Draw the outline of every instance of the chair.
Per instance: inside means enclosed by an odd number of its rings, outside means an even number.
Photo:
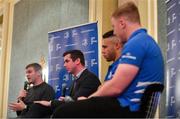
[[[165,87],[161,84],[150,84],[146,89],[142,97],[141,102],[142,100],[140,107],[140,115],[138,116],[141,116],[143,118],[154,118],[155,113],[159,103],[161,94],[164,88]]]

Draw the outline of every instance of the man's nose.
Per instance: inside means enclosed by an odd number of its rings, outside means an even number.
[[[102,50],[102,54],[105,54],[105,52],[106,51]]]

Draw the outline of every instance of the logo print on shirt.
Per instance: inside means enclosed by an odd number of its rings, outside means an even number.
[[[132,59],[132,60],[136,60],[136,57],[131,55],[131,53],[129,52],[127,53],[121,57],[123,58]]]

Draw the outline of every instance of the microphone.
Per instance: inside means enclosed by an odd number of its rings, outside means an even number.
[[[64,101],[67,102],[74,102],[73,98],[69,96],[65,96]]]
[[[28,81],[26,81],[25,80],[23,89],[27,91],[29,89],[30,85]],[[18,103],[19,101],[20,100],[24,100],[24,97],[18,97]]]
[[[65,83],[62,84],[62,89],[61,96],[65,97],[66,93],[67,84]]]
[[[28,81],[25,81],[24,84],[24,90],[26,90],[27,91],[30,87],[30,85]]]

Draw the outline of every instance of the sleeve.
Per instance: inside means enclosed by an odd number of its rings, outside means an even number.
[[[41,100],[45,100],[49,101],[54,99],[55,97],[55,92],[53,88],[49,85],[47,84],[43,93],[42,94]]]
[[[83,96],[87,97],[91,94],[96,91],[100,84],[101,84],[99,80],[95,75],[91,74],[90,74],[85,77],[84,78],[79,86],[80,86],[78,91],[76,91],[74,96],[72,98],[75,100],[77,100],[78,97]]]
[[[140,67],[144,58],[146,53],[144,52],[146,52],[146,48],[145,43],[141,43],[141,41],[136,40],[132,42],[131,42],[126,45],[125,46],[122,52],[121,58],[119,63],[122,64],[130,64],[134,65],[138,67]]]

